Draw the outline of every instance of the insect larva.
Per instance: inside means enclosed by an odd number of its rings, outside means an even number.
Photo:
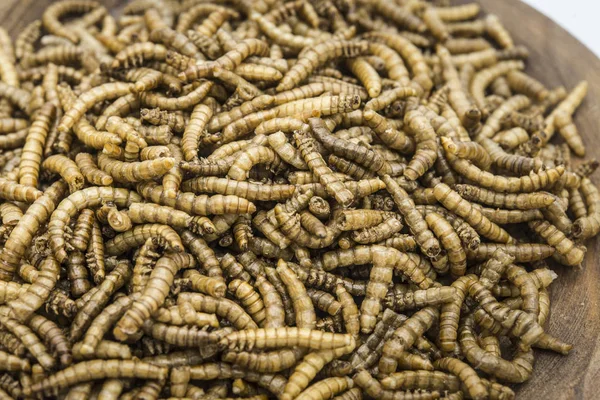
[[[431,307],[426,307],[418,311],[399,328],[394,333],[390,339],[384,344],[382,357],[379,362],[379,370],[384,373],[391,373],[395,371],[398,359],[405,350],[412,346],[420,334],[429,328],[434,321],[438,319],[439,315],[439,311]]]
[[[388,292],[383,301],[385,306],[398,312],[413,308],[414,309],[430,305],[434,305],[443,304],[452,301],[455,295],[455,289],[451,287],[437,287],[424,290],[418,290],[405,293],[400,293],[393,291]]]
[[[376,379],[366,370],[361,370],[353,376],[354,383],[361,388],[363,392],[364,392],[371,397],[389,400],[397,398],[403,398],[426,399],[438,398],[441,394],[437,391],[430,392],[428,391],[418,391],[413,392],[409,391],[395,391],[384,389],[381,384],[381,382]]]
[[[491,138],[495,133],[499,131],[503,120],[512,113],[530,105],[530,100],[525,96],[521,95],[517,95],[510,98],[500,105],[500,107],[495,110],[486,121],[485,125],[482,128],[478,135],[478,138]]]
[[[502,61],[493,66],[482,70],[475,74],[470,89],[475,102],[480,109],[484,108],[485,104],[485,98],[484,93],[486,88],[490,85],[492,81],[501,76],[503,76],[514,70],[521,70],[525,67],[522,61]]]
[[[417,211],[414,203],[406,191],[403,190],[397,182],[388,176],[384,176],[382,180],[386,183],[386,188],[393,198],[406,223],[409,227],[419,245],[423,250],[425,254],[431,257],[437,256],[441,250],[439,243],[427,226],[427,224],[419,212]]]
[[[403,226],[399,218],[392,217],[377,225],[372,227],[353,232],[351,236],[354,241],[361,244],[375,243],[386,239],[399,232],[403,227]]]
[[[465,387],[470,396],[475,399],[482,399],[488,396],[488,391],[486,386],[481,381],[474,370],[465,363],[457,359],[449,358],[444,358],[434,362],[434,367],[444,370],[457,376]]]
[[[179,191],[180,184],[183,180],[183,172],[179,164],[183,161],[183,153],[179,145],[172,143],[167,144],[167,148],[175,160],[175,165],[168,171],[164,175],[162,179],[164,193],[166,197],[171,198],[176,198]]]
[[[252,287],[251,285],[244,281],[240,280],[234,280],[229,283],[229,291],[233,293],[236,298],[238,298],[249,314],[259,326],[263,326],[266,318],[265,306],[262,299],[256,291]]]
[[[14,398],[18,398],[21,394],[21,386],[18,380],[7,373],[0,376],[0,386],[6,393]]]
[[[308,400],[316,398],[324,399],[333,397],[338,393],[343,392],[348,389],[351,389],[354,385],[354,381],[349,377],[346,376],[342,377],[337,377],[327,378],[314,384],[306,389],[295,398],[301,400]]]
[[[240,367],[257,372],[268,373],[278,372],[291,367],[296,364],[305,352],[304,349],[294,348],[292,349],[285,349],[259,353],[226,351],[222,356],[222,360],[235,364]]]
[[[503,48],[509,48],[514,47],[513,41],[508,31],[504,27],[501,23],[499,19],[496,15],[490,14],[484,19],[485,25],[486,33],[490,36]]]
[[[78,153],[76,156],[75,161],[81,172],[84,176],[87,181],[93,185],[102,186],[110,186],[113,182],[113,178],[98,168],[92,155],[88,153]]]
[[[233,279],[240,279],[249,282],[252,278],[236,260],[230,253],[226,253],[221,259],[221,265],[223,272],[228,278]]]
[[[486,149],[482,147],[479,143],[473,142],[463,142],[451,139],[452,138],[442,137],[441,142],[446,152],[449,152],[462,159],[466,159],[472,162],[480,168],[484,170],[489,169],[492,163],[492,160]]]
[[[503,229],[490,221],[484,216],[479,213],[479,217],[475,217],[478,213],[474,207],[468,202],[460,197],[461,196],[444,184],[439,184],[434,189],[434,195],[443,205],[453,212],[462,217],[470,224],[481,234],[494,241],[505,243],[511,243],[515,240]]]
[[[214,252],[204,239],[198,237],[188,230],[180,230],[180,236],[184,244],[189,250],[202,264],[204,269],[209,277],[220,279],[222,276],[222,270],[219,261],[216,257]]]
[[[473,281],[469,287],[469,295],[475,299],[492,319],[498,321],[506,334],[520,338],[520,343],[519,348],[524,351],[528,351],[531,345],[538,341],[543,332],[542,328],[537,322],[537,318],[528,314],[521,310],[512,310],[506,305],[495,300],[491,292],[487,289],[478,281]],[[481,323],[475,314],[476,322],[484,328],[490,330],[491,326],[489,327]]]
[[[257,329],[258,327],[249,315],[236,303],[230,300],[223,298],[215,298],[196,293],[180,293],[177,299],[178,303],[191,303],[196,311],[215,314],[220,317],[225,318],[230,321],[235,328],[240,330],[249,329]]]
[[[174,158],[167,157],[144,161],[126,163],[110,157],[104,154],[99,154],[98,159],[99,168],[113,177],[113,179],[119,182],[130,182],[134,183],[163,176],[174,166],[175,162]]]
[[[387,219],[393,216],[393,214],[388,212],[377,210],[358,209],[354,210],[343,210],[338,217],[338,222],[342,231],[353,231],[372,227],[382,223]]]
[[[24,371],[26,372],[30,370],[30,366],[29,361],[2,351],[0,354],[0,358],[3,362],[3,371]]]
[[[170,226],[176,228],[190,228],[192,221],[192,217],[188,214],[182,211],[176,210],[170,207],[157,205],[150,203],[134,203],[130,205],[127,213],[132,222],[137,224],[152,223],[156,223]]]
[[[322,311],[326,312],[333,316],[338,315],[342,307],[341,303],[336,300],[334,296],[324,291],[318,290],[319,289],[308,288],[307,291],[308,296],[310,297],[315,307]]]
[[[441,350],[447,352],[451,352],[455,350],[457,346],[457,342],[456,341],[461,307],[470,286],[476,277],[473,275],[466,275],[454,281],[451,285],[456,291],[456,294],[452,302],[443,304],[441,308],[440,319],[439,345]]]
[[[268,136],[269,144],[273,149],[284,161],[298,169],[308,169],[308,167],[302,158],[300,154],[297,149],[287,141],[285,134],[281,130]]]
[[[337,156],[335,154],[331,154],[328,159],[328,163],[338,171],[338,173],[342,173],[347,175],[357,180],[373,178],[376,175],[363,167],[356,163]]]
[[[212,133],[217,132],[224,127],[232,123],[237,119],[242,118],[250,114],[258,112],[265,109],[273,103],[274,97],[270,95],[261,95],[243,103],[239,106],[215,115],[210,121],[207,126],[207,130]],[[262,132],[257,132],[257,134],[265,134]],[[216,154],[212,153],[211,157]]]
[[[256,349],[277,348],[282,346],[300,346],[316,350],[332,349],[349,346],[354,340],[351,335],[322,332],[305,328],[298,328],[285,327],[281,328],[253,329],[230,333],[220,340],[220,346],[225,348],[242,350],[247,349]]]
[[[144,224],[135,226],[131,229],[106,242],[105,247],[106,254],[110,256],[116,256],[124,253],[143,244],[149,238],[153,238],[158,244],[168,248],[176,252],[180,252],[184,249],[180,236],[172,228],[166,225],[158,224]]]
[[[392,374],[386,377],[381,380],[381,385],[384,389],[391,390],[405,390],[410,389],[437,390],[441,391],[445,390],[453,392],[460,390],[460,381],[456,376],[439,371],[424,371],[403,371]]]
[[[111,400],[118,399],[121,394],[125,388],[125,382],[119,379],[113,379],[106,379],[102,385],[101,389],[98,393],[98,400]]]
[[[476,341],[473,327],[474,323],[472,318],[466,319],[460,330],[460,337],[461,347],[470,363],[477,364],[479,368],[504,381],[521,383],[529,379],[533,369],[533,354],[531,351],[527,352],[517,352],[512,362],[507,361],[497,356],[493,356],[481,348]]]
[[[86,399],[91,394],[93,387],[93,383],[81,383],[71,387],[65,397],[70,400]]]
[[[332,59],[338,58],[342,56],[350,57],[355,56],[364,55],[368,48],[368,43],[363,41],[359,42],[348,42],[336,40],[330,40],[308,49],[299,60],[284,76],[277,87],[277,91],[280,92],[291,89],[311,74],[314,69]]]
[[[424,356],[407,352],[403,352],[398,361],[398,367],[405,370],[414,370],[433,371],[433,367],[431,363],[428,359],[424,358]]]
[[[21,59],[33,53],[34,49],[33,44],[38,40],[41,35],[42,22],[38,19],[30,23],[20,32],[15,41],[15,55],[17,59]]]
[[[0,254],[0,276],[7,280],[12,279],[13,274],[20,262],[40,225],[50,217],[50,214],[55,208],[66,192],[68,186],[62,181],[58,181],[45,191],[43,196],[30,206],[22,218],[13,229],[12,233],[4,245],[4,249]]]
[[[197,159],[198,154],[200,136],[204,133],[204,130],[208,122],[211,118],[213,114],[212,109],[202,103],[195,106],[188,123],[183,134],[182,145],[182,149],[185,161],[191,161]]]
[[[262,297],[265,308],[265,315],[264,328],[276,328],[283,327],[285,322],[285,311],[282,299],[274,286],[262,276],[258,276],[255,283]]]
[[[184,32],[192,26],[194,22],[202,17],[206,18],[201,25],[197,27],[198,31],[205,35],[210,36],[215,33],[219,26],[226,22],[229,19],[239,18],[239,14],[234,10],[211,4],[198,4],[193,7],[188,9],[185,13],[181,14],[178,20],[176,31],[180,32]]]
[[[531,209],[547,207],[554,202],[554,198],[550,193],[544,192],[523,193],[513,194],[495,192],[487,189],[469,185],[455,185],[455,190],[464,198],[468,200],[475,201],[495,207],[504,208]]]
[[[17,201],[21,201],[29,203],[32,203],[41,197],[42,193],[34,187],[23,185],[15,182],[15,181],[6,179],[4,178],[0,178],[0,197],[6,200]]]
[[[214,73],[215,68],[220,68],[231,71],[241,64],[245,58],[253,55],[266,56],[268,51],[268,45],[264,41],[257,39],[247,39],[236,44],[236,47],[214,61],[202,63],[188,68],[178,76],[183,82],[210,76]]]
[[[256,23],[269,39],[273,40],[277,44],[296,49],[301,49],[307,46],[314,45],[315,40],[311,38],[298,35],[294,35],[280,28],[270,19],[263,16],[257,13],[251,15],[252,21]]]
[[[60,271],[56,262],[52,257],[47,257],[41,264],[35,280],[33,282],[24,293],[20,293],[18,298],[8,302],[8,305],[15,316],[20,319],[25,320],[33,313],[42,306],[45,301],[49,298],[51,290],[56,283]]]
[[[437,10],[439,9],[432,7],[428,7],[424,12],[422,16],[423,22],[431,32],[432,35],[438,40],[443,43],[449,38],[450,34],[443,21],[439,16]]]
[[[113,333],[117,339],[122,338],[126,338],[136,333],[143,323],[158,308],[157,304],[161,304],[166,297],[169,291],[169,286],[172,282],[177,271],[181,268],[187,268],[195,265],[195,260],[187,254],[183,253],[166,253],[168,254],[159,259],[139,299],[133,302],[130,309],[121,318],[114,329]]]
[[[94,319],[85,333],[80,343],[81,343],[80,351],[83,356],[92,356],[105,334],[110,328],[126,311],[131,305],[134,300],[140,296],[134,293],[134,295],[118,297],[115,301],[102,310]]]
[[[219,335],[197,327],[188,325],[182,326],[168,325],[149,319],[143,323],[142,328],[145,334],[162,343],[163,342],[169,345],[180,347],[195,347],[213,345],[219,339]],[[225,331],[230,331],[230,329],[225,329]],[[166,350],[157,350],[163,352]]]
[[[118,264],[115,268],[103,281],[98,287],[98,289],[78,312],[70,328],[70,338],[71,342],[77,341],[82,335],[92,321],[100,312],[102,308],[106,305],[109,300],[111,295],[124,285],[131,275],[131,265],[127,262],[123,262]]]
[[[375,9],[379,14],[384,15],[395,23],[405,27],[410,31],[422,33],[427,29],[426,25],[407,8],[403,7],[394,7],[386,2],[385,1],[377,0],[374,4]]]
[[[81,189],[85,182],[84,177],[76,163],[63,155],[53,155],[46,158],[42,164],[42,168],[59,174],[68,184],[71,192],[74,192]]]
[[[482,266],[480,278],[480,282],[488,289],[490,289],[498,283],[510,263],[514,262],[515,258],[502,249],[497,249],[491,256],[486,263]]]
[[[42,16],[42,23],[44,28],[50,33],[67,39],[74,43],[79,43],[79,38],[76,34],[61,23],[59,19],[65,14],[70,14],[74,13],[81,14],[86,13],[98,7],[98,3],[91,1],[81,1],[67,1],[56,3],[48,7]]]
[[[361,329],[366,333],[370,332],[374,327],[376,322],[376,316],[379,312],[381,306],[380,303],[387,292],[387,288],[392,279],[393,268],[398,268],[415,283],[424,288],[428,287],[432,283],[422,273],[414,262],[409,261],[408,256],[393,249],[376,246],[358,246],[353,249],[325,254],[323,265],[328,269],[353,264],[360,264],[373,263],[373,268],[370,273],[370,278],[367,288],[367,296],[361,307]],[[391,266],[389,260],[394,260]]]
[[[45,308],[46,312],[51,313],[57,316],[63,316],[67,318],[72,318],[76,313],[78,308],[75,302],[69,296],[66,291],[58,288],[55,288],[51,293],[46,303]]]
[[[524,129],[519,127],[516,127],[511,129],[499,132],[492,138],[495,142],[499,143],[502,147],[509,150],[515,148],[529,140],[529,134]]]
[[[311,267],[301,267],[290,262],[289,264],[300,280],[304,282],[307,286],[321,289],[330,292],[334,292],[337,284],[342,284],[349,293],[355,296],[360,295],[364,296],[366,291],[366,281],[357,281],[347,278],[342,278],[333,274]]]
[[[319,219],[325,219],[329,217],[331,213],[331,209],[330,208],[329,203],[322,198],[318,196],[313,196],[309,201],[308,210]]]
[[[138,154],[141,161],[145,161],[162,157],[167,157],[171,156],[171,152],[167,146],[148,146],[140,151],[138,146],[136,149],[135,157],[128,159],[132,161],[138,160],[137,159]],[[131,142],[126,143],[126,151],[129,146]]]
[[[197,196],[192,193],[186,192],[179,192],[175,198],[167,198],[164,193],[163,187],[153,182],[146,182],[138,184],[137,188],[144,198],[158,204],[171,207],[185,212],[191,215],[208,215],[213,214],[217,215],[230,214],[239,214],[254,213],[256,209],[255,205],[244,198],[232,195],[223,196],[219,195],[210,196],[202,195]]]
[[[297,144],[299,148],[303,158],[313,173],[319,177],[319,181],[323,184],[330,195],[334,197],[344,207],[348,207],[354,200],[353,194],[334,176],[332,172],[326,164],[320,154],[316,152],[313,139],[308,136],[308,133],[303,133],[298,130],[295,134]]]
[[[278,155],[268,148],[263,146],[254,146],[241,151],[239,155],[229,170],[227,176],[232,179],[240,181],[246,180],[249,172],[251,168],[258,164],[266,164],[268,169],[277,170],[281,167],[282,162]]]
[[[528,223],[530,228],[550,245],[557,249],[553,257],[562,264],[569,266],[576,266],[581,263],[585,255],[586,250],[585,246],[575,244],[569,239],[553,225],[546,221],[532,221]]]
[[[5,350],[14,355],[20,357],[24,356],[28,350],[16,336],[11,333],[7,331],[0,332],[0,342]]]
[[[588,215],[577,219],[573,225],[573,236],[578,239],[583,239],[591,237],[598,233],[600,230],[600,197],[597,189],[588,178],[583,178],[581,181],[581,186],[580,188],[586,204],[588,208]]]
[[[38,177],[43,149],[51,124],[56,115],[56,107],[50,103],[46,103],[36,114],[35,118],[31,126],[21,154],[21,160],[19,164],[19,183],[29,186],[37,187]]]
[[[47,351],[46,347],[31,329],[16,320],[2,316],[0,318],[0,322],[4,328],[10,332],[18,338],[42,367],[46,370],[50,370],[55,366],[56,360]],[[18,361],[18,365],[21,365],[20,370],[29,370],[29,364],[26,360],[17,359],[12,362]]]
[[[353,95],[339,94],[341,95],[324,96],[298,100],[282,104],[271,109],[246,115],[245,117],[226,126],[223,130],[223,142],[227,143],[247,134],[257,127],[264,121],[278,117],[294,117],[304,121],[313,116],[318,112],[320,116],[324,116],[333,115],[342,112],[348,112],[359,108],[362,99],[357,95]]]
[[[248,246],[248,250],[257,255],[267,258],[277,259],[281,258],[287,261],[293,259],[294,253],[298,250],[294,249],[282,249],[268,239],[253,236],[249,238]]]
[[[93,360],[91,361],[84,361],[69,367],[29,387],[23,388],[23,394],[28,395],[39,392],[52,393],[64,388],[80,383],[83,380],[91,380],[111,378],[133,378],[163,380],[167,380],[168,368],[156,366],[137,360]]]
[[[515,265],[509,265],[506,270],[506,278],[516,286],[520,293],[520,295],[523,300],[523,311],[527,312],[535,316],[539,315],[538,288],[534,281],[524,269]]]
[[[543,168],[543,162],[537,159],[516,154],[508,154],[491,140],[487,138],[484,138],[479,141],[487,151],[492,159],[492,162],[499,168],[522,175],[532,172],[536,172]]]
[[[325,225],[317,218],[313,215],[307,210],[300,211],[300,223],[304,229],[305,229],[311,234],[316,236],[320,238],[326,238],[328,234],[326,225]]]
[[[317,236],[312,234],[302,227],[299,216],[295,213],[288,213],[280,203],[274,210],[275,218],[280,226],[281,232],[286,235],[289,240],[296,243],[298,245],[314,249],[329,246],[335,239],[340,232],[334,219],[327,225],[325,225],[326,233],[324,238],[320,238]]]
[[[184,278],[190,279],[191,286],[195,290],[205,293],[214,297],[222,297],[225,295],[226,287],[225,283],[218,279],[211,277],[204,276],[194,270],[186,270],[184,273]]]
[[[467,257],[463,248],[460,237],[449,221],[445,219],[442,215],[433,212],[431,213],[426,213],[425,220],[429,226],[436,235],[440,241],[445,250],[450,264],[449,267],[451,274],[455,276],[460,276],[464,274],[466,270],[466,265]],[[439,272],[443,272],[442,268]]]
[[[232,232],[234,237],[235,242],[242,251],[247,251],[248,249],[249,240],[251,240],[253,236],[252,235],[251,220],[249,216],[241,215],[234,224],[232,228]]]
[[[45,343],[57,356],[62,367],[66,367],[71,364],[72,358],[70,346],[62,330],[52,321],[40,315],[34,315],[28,322],[29,327],[43,339]]]
[[[58,128],[59,132],[68,132],[79,119],[92,107],[99,102],[110,100],[126,95],[130,92],[131,84],[120,82],[113,82],[104,84],[91,89],[80,96],[62,118]]]
[[[364,58],[355,58],[347,60],[347,64],[351,72],[360,80],[367,90],[371,98],[377,97],[381,92],[382,85],[381,84],[381,79],[377,72],[377,70],[370,65]]]
[[[139,95],[141,103],[148,107],[159,108],[166,111],[177,111],[186,109],[194,106],[202,101],[213,87],[213,82],[205,81],[207,82],[199,82],[192,91],[179,97],[168,97],[152,92],[144,92]]]
[[[316,139],[320,141],[328,150],[332,151],[339,156],[363,165],[371,171],[380,174],[384,174],[390,172],[390,168],[387,162],[377,153],[363,146],[348,142],[343,139],[336,139],[328,129],[322,119],[314,118],[310,118],[308,122]]]
[[[282,282],[285,284],[294,308],[294,312],[296,317],[296,325],[300,328],[313,329],[316,322],[316,317],[313,305],[307,293],[303,283],[300,281],[289,267],[285,261],[279,259],[277,267],[277,272]]]

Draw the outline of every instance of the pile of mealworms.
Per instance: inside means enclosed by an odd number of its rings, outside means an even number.
[[[529,50],[515,41],[495,15],[484,15],[477,3],[454,6],[445,1],[403,0],[134,0],[126,4],[117,18],[98,1],[64,0],[54,2],[14,38],[0,28],[0,399],[300,399],[514,399],[511,386],[532,378],[535,353],[546,350],[567,356],[572,347],[544,328],[550,312],[549,285],[559,276],[553,270],[581,267],[586,251],[584,242],[600,232],[600,194],[590,179],[599,162],[584,159],[585,147],[573,118],[589,86],[548,88],[524,71]]]

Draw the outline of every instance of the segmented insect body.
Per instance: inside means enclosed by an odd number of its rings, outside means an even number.
[[[309,136],[307,132],[296,131],[295,136],[297,145],[301,153],[303,158],[311,171],[319,178],[320,183],[324,185],[329,195],[333,197],[344,207],[348,207],[354,200],[354,196],[334,174],[326,164],[321,155],[316,151],[314,139]]]
[[[379,362],[379,370],[385,373],[391,373],[395,371],[397,363],[403,352],[413,344],[420,335],[423,332],[430,328],[433,322],[437,320],[439,316],[439,312],[436,308],[430,307],[426,307],[418,311],[399,328],[395,331],[390,340],[385,343],[383,349],[383,355]]]
[[[251,1],[213,2],[158,0],[133,0],[118,19],[93,0],[64,0],[53,3],[12,42],[6,30],[0,28],[0,303],[0,393],[3,398],[63,397],[73,399],[227,398],[231,394],[255,400],[297,399],[512,399],[515,392],[498,382],[522,383],[533,375],[533,347],[567,355],[573,346],[542,329],[550,314],[549,287],[559,276],[546,265],[547,257],[567,266],[583,266],[586,240],[600,233],[600,194],[590,178],[600,164],[594,159],[574,160],[587,151],[574,117],[590,86],[583,80],[569,92],[562,86],[552,89],[523,71],[530,51],[516,43],[495,15],[481,13],[478,3],[451,6],[449,1]],[[548,143],[557,131],[566,142],[558,145]],[[526,224],[529,236],[518,231]]]
[[[50,213],[54,210],[66,192],[67,185],[62,181],[58,181],[51,186],[34,204],[32,204],[19,222],[13,229],[0,254],[0,272],[3,280],[10,280],[24,255],[40,225],[50,217]]]
[[[185,253],[170,253],[159,259],[155,267],[150,276],[147,284],[138,300],[133,302],[130,311],[129,309],[117,324],[113,331],[115,337],[123,339],[135,334],[142,325],[165,299],[169,291],[175,275],[180,268],[189,268],[195,264],[194,258]]]
[[[300,328],[314,329],[316,322],[316,314],[311,300],[307,293],[303,283],[298,279],[294,273],[283,260],[278,260],[277,271],[280,278],[287,288],[290,298],[293,303],[294,311],[296,318],[296,325]]]
[[[431,257],[435,257],[440,253],[441,249],[440,244],[428,227],[422,216],[417,210],[414,202],[403,188],[392,178],[386,175],[383,178],[386,188],[393,198],[406,223],[409,227],[419,245],[427,256]]]
[[[39,172],[42,158],[43,150],[50,127],[56,115],[56,107],[51,103],[46,103],[36,114],[35,120],[32,123],[23,148],[19,165],[19,183],[28,186],[37,187]]]

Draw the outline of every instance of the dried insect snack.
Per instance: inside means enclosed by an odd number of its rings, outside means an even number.
[[[572,346],[542,330],[550,309],[547,288],[558,276],[544,266],[547,258],[572,266],[583,264],[586,240],[600,232],[598,190],[590,178],[598,163],[570,159],[586,151],[572,116],[588,90],[584,81],[568,93],[564,88],[550,89],[523,71],[529,52],[517,43],[495,15],[480,16],[479,4],[378,0],[373,2],[264,0],[226,4],[143,0],[130,1],[119,18],[93,0],[64,0],[53,3],[39,20],[25,27],[14,43],[0,29],[0,132],[0,198],[1,284],[0,339],[9,366],[21,365],[0,377],[0,388],[13,397],[37,395],[89,398],[233,397],[305,399],[410,398],[515,398],[510,388],[480,377],[482,373],[504,383],[524,382],[532,375],[532,346],[567,354]],[[563,147],[548,143],[557,130],[567,142]],[[514,357],[508,360],[499,343],[509,344]]]

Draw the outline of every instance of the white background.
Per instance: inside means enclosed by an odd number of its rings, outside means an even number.
[[[598,18],[600,7],[598,0],[521,0],[532,6],[559,24],[600,57],[600,19]]]

